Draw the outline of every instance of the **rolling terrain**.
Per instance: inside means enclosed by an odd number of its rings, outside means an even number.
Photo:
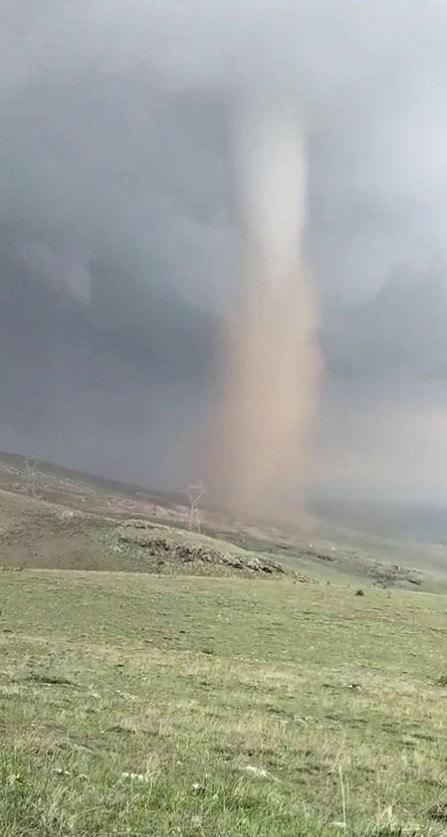
[[[171,541],[177,537],[174,531],[181,528],[185,541],[196,542],[197,534],[187,533],[189,510],[186,495],[165,495],[71,471],[45,463],[37,463],[31,487],[23,457],[0,454],[0,564],[4,566],[97,570],[162,570],[163,563],[148,560],[148,551],[135,536],[123,540],[122,526],[139,521],[170,527],[171,532],[164,530],[165,538]],[[249,561],[255,557],[278,564],[285,570],[326,580],[439,592],[447,589],[447,550],[444,545],[392,539],[327,523],[321,518],[310,517],[271,523],[235,520],[212,510],[201,511],[201,532],[216,541],[222,553],[243,555]],[[168,550],[161,546],[159,557],[162,561]],[[172,562],[166,561],[166,569],[172,568]]]
[[[427,572],[425,556],[434,556],[435,546],[387,541],[310,522],[305,528],[233,521],[214,512],[203,512],[203,532],[188,531],[188,507],[183,497],[167,497],[38,463],[32,481],[22,458],[2,455],[0,467],[0,721],[3,741],[0,756],[0,834],[4,837],[108,837],[112,835],[155,837],[271,837],[445,837],[447,833],[447,606],[442,568],[434,559]]]
[[[356,835],[441,837],[447,832],[447,781],[446,777],[447,635],[446,598],[428,594],[374,589],[358,597],[350,586],[302,583],[286,578],[269,582],[244,578],[97,572],[27,570],[2,573],[0,600],[0,702],[2,733],[0,760],[0,832],[4,837],[45,836],[105,837],[109,835],[246,835],[317,836]]]

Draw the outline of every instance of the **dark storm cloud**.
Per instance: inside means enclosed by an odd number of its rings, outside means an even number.
[[[372,298],[345,304],[333,311],[322,338],[328,367],[334,374],[343,378],[358,377],[392,380],[398,375],[412,384],[426,380],[445,380],[447,375],[447,298],[446,271],[442,263],[433,265],[428,264],[418,270],[408,264],[396,269]]]
[[[40,0],[27,5],[4,0],[0,13],[0,161],[0,240],[1,250],[0,341],[3,361],[0,376],[2,447],[12,447],[124,477],[168,484],[185,480],[189,452],[215,390],[220,326],[236,275],[236,240],[231,221],[228,111],[240,91],[266,85],[297,101],[310,135],[309,255],[322,300],[321,339],[327,368],[323,398],[323,422],[338,456],[346,447],[342,410],[349,410],[362,426],[368,403],[412,417],[418,410],[439,410],[445,394],[447,343],[446,318],[447,171],[445,167],[447,78],[446,12],[444,3],[324,1],[301,4],[255,0],[246,3],[166,2],[81,0],[73,4]],[[359,459],[366,458],[370,437],[358,430]]]

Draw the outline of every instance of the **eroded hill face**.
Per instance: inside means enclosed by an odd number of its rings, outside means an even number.
[[[161,570],[174,572],[180,568],[185,571],[218,574],[225,574],[229,572],[237,572],[245,575],[278,576],[286,573],[286,569],[279,563],[262,554],[257,554],[238,547],[233,544],[195,532],[183,530],[139,520],[130,520],[125,522],[113,532],[114,549],[128,558],[130,564],[136,561],[143,569],[157,571]]]
[[[274,578],[284,571],[308,578],[422,590],[444,591],[447,587],[447,569],[438,547],[392,542],[348,530],[332,532],[329,526],[309,518],[273,525],[257,521],[240,521],[210,510],[200,510],[201,534],[188,531],[189,510],[186,497],[161,495],[154,492],[100,479],[43,463],[35,463],[32,487],[24,457],[0,454],[0,566],[153,572],[216,574],[239,573]]]

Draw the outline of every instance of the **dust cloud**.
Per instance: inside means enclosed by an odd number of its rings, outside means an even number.
[[[234,171],[236,222],[240,235],[240,280],[231,318],[226,328],[222,394],[218,414],[211,491],[213,497],[222,505],[252,514],[278,511],[297,502],[304,489],[311,423],[316,409],[320,362],[316,343],[317,307],[313,286],[306,266],[304,247],[306,212],[306,141],[296,113],[281,101],[267,100],[261,97],[239,109],[234,120]]]

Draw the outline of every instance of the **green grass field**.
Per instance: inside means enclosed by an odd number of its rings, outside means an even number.
[[[428,594],[368,589],[358,597],[354,587],[276,580],[24,570],[0,572],[1,703],[0,830],[2,837],[83,835],[291,835],[447,835],[447,598]]]

